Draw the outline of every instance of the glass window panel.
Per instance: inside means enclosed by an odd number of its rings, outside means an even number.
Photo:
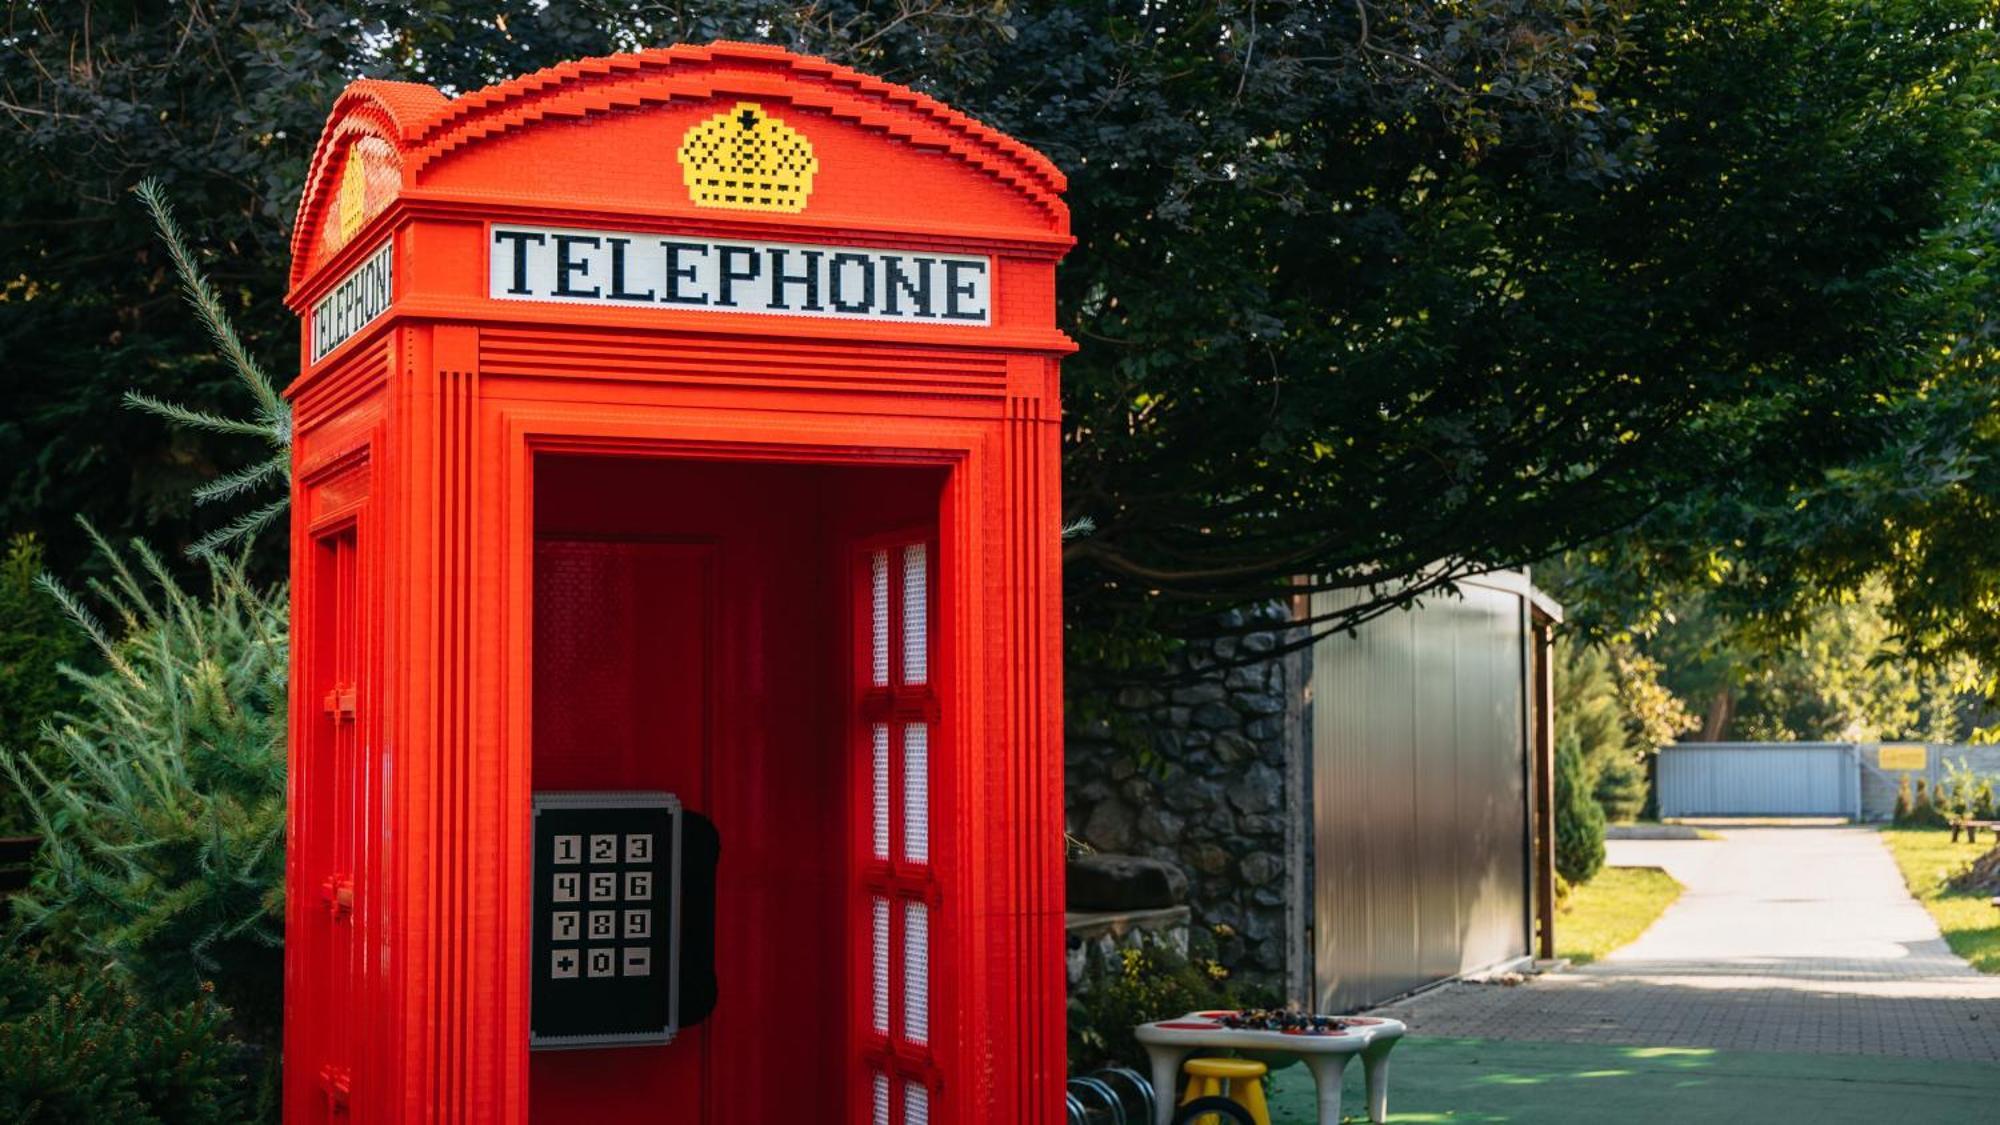
[[[928,650],[927,547],[922,543],[906,546],[903,550],[903,582],[902,597],[903,619],[903,681],[908,684],[922,684],[927,682]]]
[[[870,554],[871,586],[871,683],[876,686],[886,686],[888,682],[888,575],[889,559],[887,550],[877,550]]]
[[[928,1125],[928,1090],[923,1084],[915,1082],[905,1082],[904,1087],[904,1125]]]
[[[878,1034],[888,1034],[889,997],[890,937],[889,933],[890,905],[886,898],[876,897],[872,901],[871,980],[872,1027]]]
[[[928,729],[925,723],[909,723],[903,727],[904,770],[903,783],[903,857],[907,862],[928,863]]]
[[[905,1039],[914,1044],[926,1044],[928,1039],[928,909],[924,902],[904,902],[903,985],[903,1032]]]
[[[872,1125],[890,1125],[890,1080],[886,1074],[878,1071],[872,1074]]]
[[[886,723],[873,724],[871,733],[872,851],[874,858],[886,861],[889,857],[890,782],[889,777],[889,728]]]

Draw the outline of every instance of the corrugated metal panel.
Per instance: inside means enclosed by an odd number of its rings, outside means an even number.
[[[1859,770],[1852,743],[1681,743],[1661,749],[1657,785],[1662,817],[1774,815],[1859,816]]]
[[[1524,621],[1519,595],[1468,586],[1464,601],[1439,599],[1417,611],[1388,615],[1361,628],[1356,636],[1329,637],[1315,646],[1313,661],[1314,881],[1316,1002],[1323,1011],[1351,1010],[1447,977],[1525,955],[1528,937]],[[1320,594],[1313,599],[1314,614],[1336,610],[1345,594]]]

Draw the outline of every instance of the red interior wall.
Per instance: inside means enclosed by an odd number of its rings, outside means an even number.
[[[931,472],[613,458],[543,457],[535,465],[534,787],[538,789],[667,789],[715,822],[723,842],[718,879],[718,1005],[710,1019],[665,1047],[534,1053],[530,1069],[531,1118],[539,1122],[663,1120],[725,1124],[834,1120],[847,1098],[849,828],[845,722],[847,600],[844,545],[853,536],[934,517],[940,480]]]

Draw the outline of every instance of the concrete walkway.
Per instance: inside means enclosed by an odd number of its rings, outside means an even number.
[[[1929,916],[1908,894],[1882,841],[1868,828],[1730,828],[1719,841],[1612,841],[1612,864],[1663,866],[1688,889],[1644,937],[1596,964],[1517,986],[1454,984],[1381,1009],[1426,1035],[2000,1062],[2000,977],[1980,975],[1950,951]]]

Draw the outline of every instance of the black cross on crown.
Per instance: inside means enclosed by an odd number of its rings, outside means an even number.
[[[755,111],[750,109],[746,109],[736,118],[745,130],[753,129],[758,121]]]

